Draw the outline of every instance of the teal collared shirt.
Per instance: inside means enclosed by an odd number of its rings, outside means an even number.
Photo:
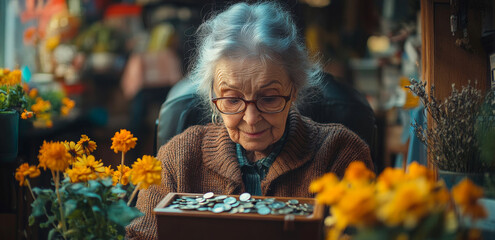
[[[254,196],[262,196],[261,187],[261,181],[265,178],[268,171],[274,161],[281,151],[286,141],[287,129],[280,140],[276,142],[272,151],[268,156],[257,161],[253,163],[248,160],[245,156],[245,150],[240,144],[236,143],[236,151],[238,160],[241,170],[242,174],[242,178],[247,192]]]

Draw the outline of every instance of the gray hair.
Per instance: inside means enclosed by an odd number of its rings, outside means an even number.
[[[210,100],[214,76],[214,69],[218,60],[225,57],[241,58],[246,57],[259,57],[262,61],[273,60],[283,65],[296,90],[301,90],[306,87],[319,83],[321,76],[320,66],[309,59],[304,43],[298,36],[298,31],[290,13],[279,4],[275,2],[262,2],[252,4],[238,3],[230,6],[226,10],[204,22],[198,29],[198,48],[196,61],[193,65],[189,76],[198,86],[198,91],[205,102]],[[215,114],[215,109],[213,105],[212,109]]]

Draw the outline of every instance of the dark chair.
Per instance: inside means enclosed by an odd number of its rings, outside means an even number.
[[[375,164],[375,171],[379,172],[382,169],[376,169],[383,164],[377,163],[375,158],[377,145],[377,128],[374,113],[369,104],[363,95],[351,87],[337,81],[330,74],[325,74],[322,86],[318,89],[308,89],[312,92],[298,102],[298,109],[301,114],[321,123],[341,123],[359,135],[370,147],[373,160]],[[208,106],[204,106],[200,101],[193,84],[188,80],[183,80],[178,83],[170,90],[166,100],[162,105],[157,121],[156,119],[155,156],[157,149],[173,137],[192,125],[205,124],[211,121],[211,115],[208,110]]]

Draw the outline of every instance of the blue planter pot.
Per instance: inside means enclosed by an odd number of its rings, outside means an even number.
[[[461,181],[466,177],[470,179],[475,184],[481,187],[484,185],[484,178],[485,178],[484,174],[480,173],[465,173],[448,171],[442,170],[438,170],[438,177],[439,179],[443,179],[448,189],[450,189]]]
[[[4,112],[0,112],[0,163],[9,163],[15,161],[18,153],[19,128],[19,115],[17,111],[6,111]]]

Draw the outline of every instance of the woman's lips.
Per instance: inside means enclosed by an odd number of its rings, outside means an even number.
[[[248,137],[257,138],[255,137],[260,137],[261,135],[267,131],[268,130],[263,130],[263,131],[252,133],[244,132]]]

